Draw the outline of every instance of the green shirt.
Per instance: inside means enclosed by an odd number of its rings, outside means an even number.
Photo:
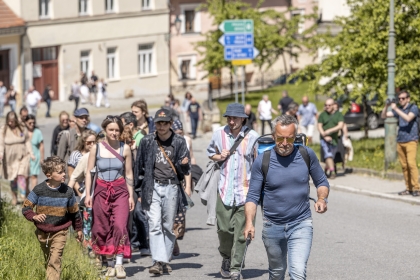
[[[133,137],[133,139],[134,139],[136,143],[136,147],[139,147],[141,139],[145,136],[141,133],[141,129],[140,131],[139,129]]]
[[[320,114],[320,115],[318,119],[318,123],[321,123],[324,131],[328,129],[332,128],[338,125],[339,122],[343,122],[344,118],[341,112],[337,111],[335,113],[331,114],[330,114],[325,111]],[[333,145],[337,145],[338,139],[338,131],[328,135],[332,137],[332,143]]]

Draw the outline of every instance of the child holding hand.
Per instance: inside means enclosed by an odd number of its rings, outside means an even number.
[[[72,225],[77,234],[77,239],[80,243],[83,239],[82,228],[82,221],[80,216],[77,202],[72,188],[68,187],[64,182],[66,177],[65,170],[66,164],[60,157],[53,156],[46,159],[41,165],[43,173],[47,176],[47,180],[37,185],[30,193],[24,202],[22,212],[26,219],[34,223],[36,227],[36,234],[42,250],[45,259],[47,271],[46,272],[48,280],[59,280],[61,272],[61,261],[64,247],[66,243],[68,228]],[[33,211],[36,205],[36,212]]]

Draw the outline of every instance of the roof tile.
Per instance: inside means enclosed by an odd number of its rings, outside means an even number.
[[[0,0],[0,28],[7,28],[11,27],[24,26],[25,24],[24,20],[17,16],[6,4],[3,0]]]

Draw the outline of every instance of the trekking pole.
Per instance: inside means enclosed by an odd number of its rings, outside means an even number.
[[[242,271],[245,261],[247,250],[248,247],[251,242],[251,234],[249,233],[246,239],[246,245],[243,257],[240,268],[239,274],[241,275]]]

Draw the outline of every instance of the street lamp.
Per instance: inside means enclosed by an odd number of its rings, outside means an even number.
[[[394,17],[394,0],[390,0],[390,24],[389,35],[388,58],[388,77],[387,98],[393,100],[395,97],[395,40]],[[387,118],[385,121],[385,171],[391,166],[389,165],[396,161],[396,138],[397,118]],[[392,110],[389,106],[388,111]]]
[[[174,23],[177,33],[178,34],[179,34],[182,22],[178,15],[177,15],[175,20]]]

